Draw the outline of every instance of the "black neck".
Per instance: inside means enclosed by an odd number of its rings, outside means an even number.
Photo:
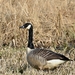
[[[29,30],[29,34],[28,45],[29,48],[34,49],[33,40],[33,27],[31,25],[31,28]]]

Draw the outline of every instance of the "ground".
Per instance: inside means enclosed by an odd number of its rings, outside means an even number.
[[[40,75],[38,74],[43,75],[51,75],[49,74],[56,75],[54,74],[59,75],[74,75],[75,73],[75,61],[69,61],[61,65],[55,69],[46,71],[40,70],[35,69],[29,65],[28,64],[26,58],[26,51],[25,50],[27,49],[23,48],[17,48],[19,49],[13,48],[15,49],[6,47],[2,49],[1,48],[0,55],[0,75],[11,75],[9,74],[14,75],[22,75],[20,74],[25,75]],[[63,54],[69,58],[73,60],[75,59],[75,49],[73,48],[67,53],[64,52],[66,51],[60,51],[58,50],[54,51],[62,54]]]

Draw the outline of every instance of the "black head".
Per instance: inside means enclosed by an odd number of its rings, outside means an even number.
[[[31,23],[25,23],[24,25],[19,27],[20,28],[24,28],[29,29],[33,26],[32,25]]]

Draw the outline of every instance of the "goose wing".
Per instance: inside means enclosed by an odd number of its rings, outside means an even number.
[[[47,60],[58,59],[66,61],[70,60],[68,58],[61,54],[56,53],[50,50],[41,49],[37,49],[33,51],[33,54],[36,55],[40,56],[46,59]]]

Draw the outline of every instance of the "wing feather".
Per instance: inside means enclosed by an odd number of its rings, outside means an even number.
[[[33,54],[36,55],[40,56],[46,59],[47,60],[58,59],[68,61],[66,60],[70,60],[68,58],[61,54],[56,53],[50,50],[41,49],[37,49],[33,51]]]

